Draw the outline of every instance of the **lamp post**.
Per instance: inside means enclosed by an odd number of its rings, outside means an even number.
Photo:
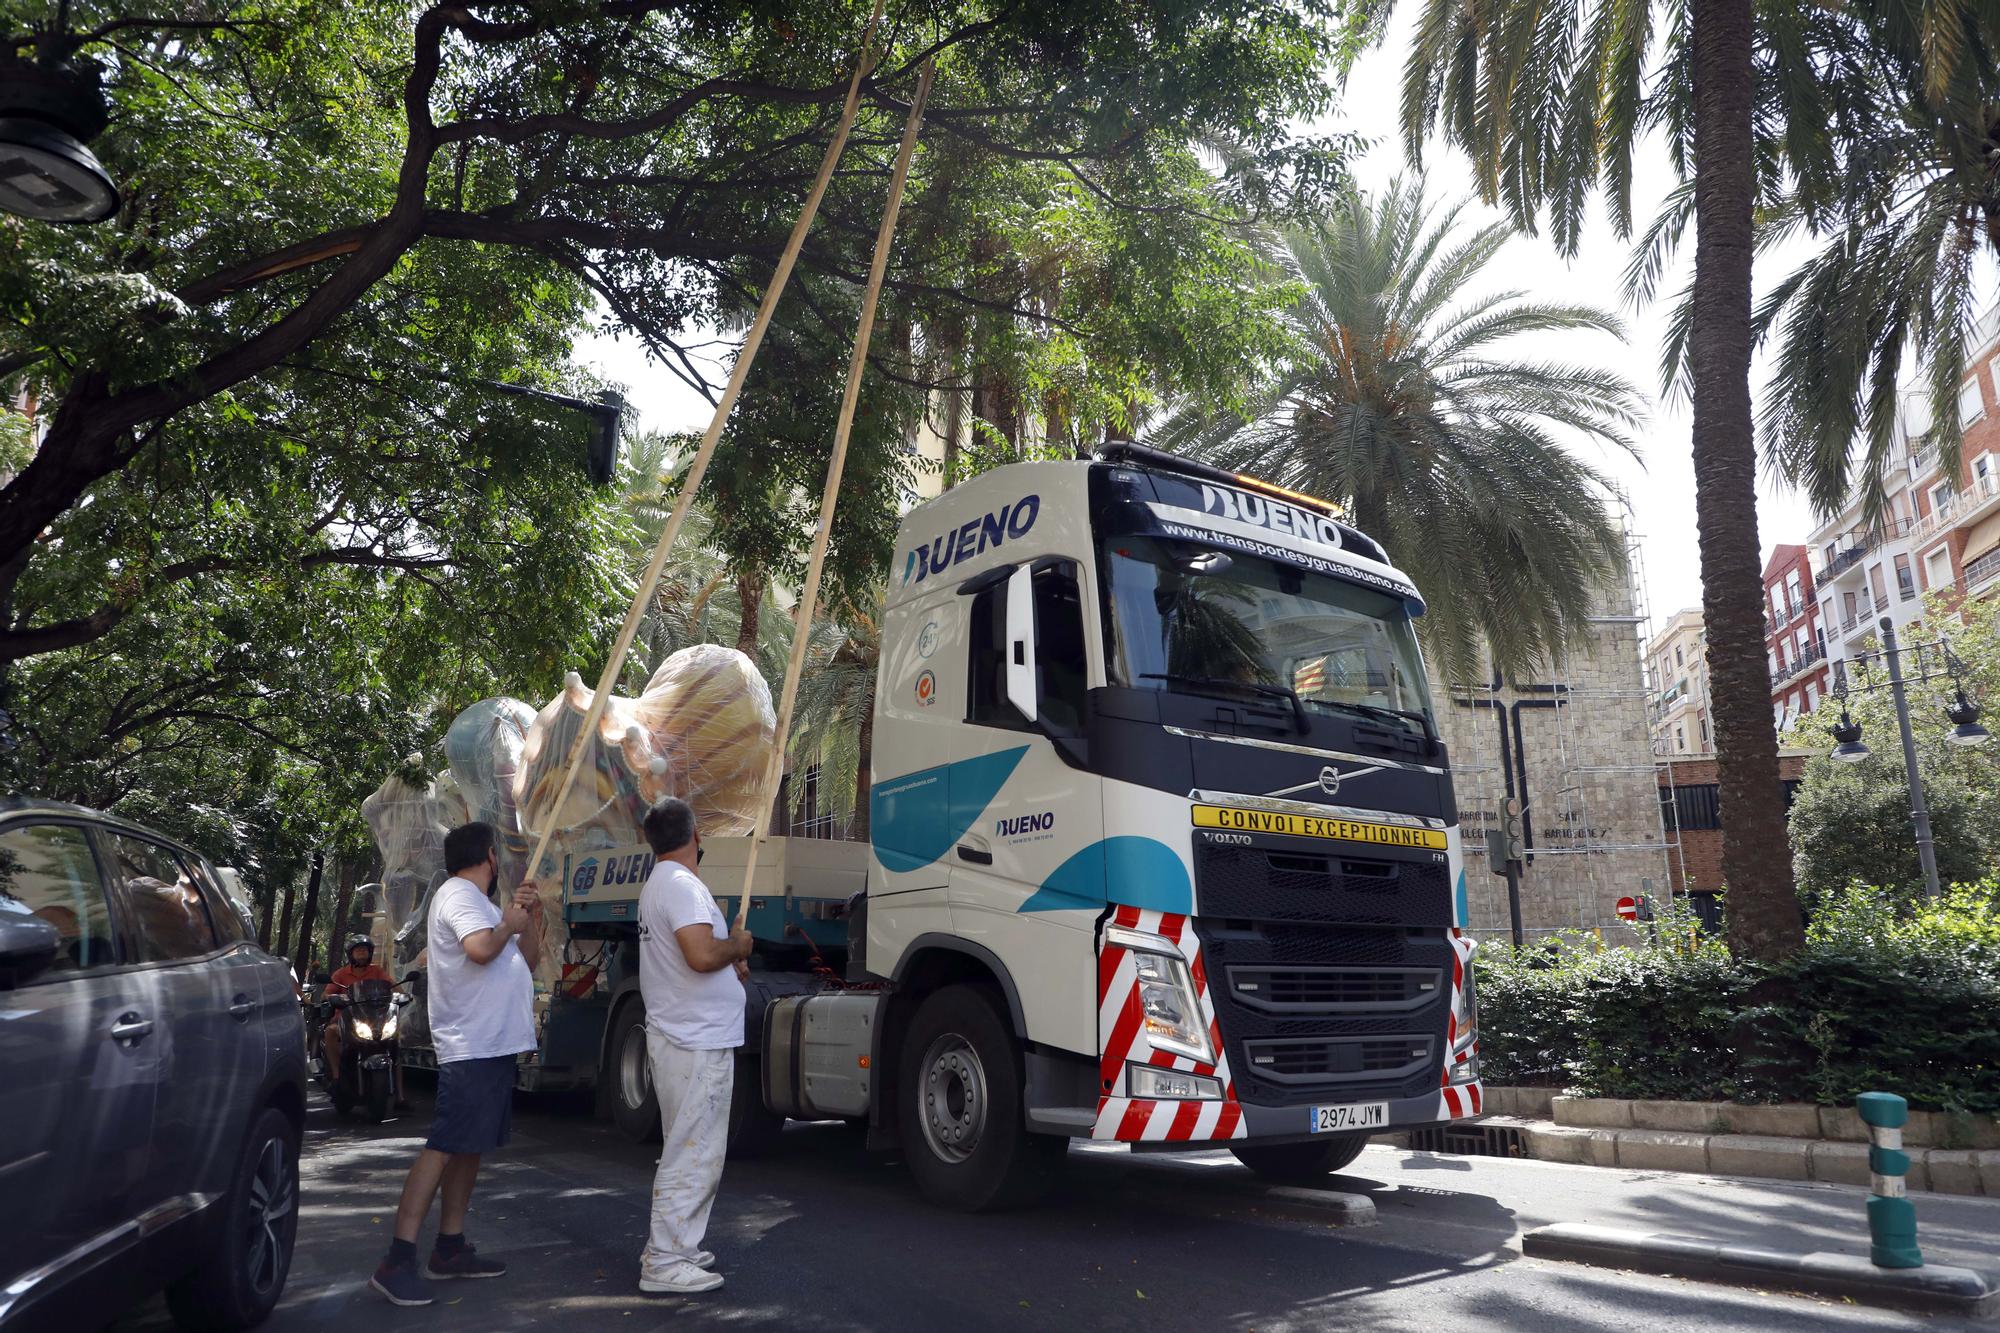
[[[1915,741],[1911,725],[1900,653],[1892,619],[1885,616],[1879,621],[1883,645],[1881,652],[1857,655],[1853,660],[1861,665],[1878,656],[1884,660],[1897,717],[1914,829],[1927,897],[1936,898],[1940,892],[1932,828],[1919,770]],[[1955,725],[1947,740],[1954,745],[1975,746],[1991,741],[1991,734],[1978,723],[1979,710],[1965,695],[1961,677],[1962,667],[1942,638],[1934,644],[1915,644],[1919,673],[1910,679],[1924,681],[1948,674],[1953,681],[1955,698],[1945,714]],[[1861,740],[1862,727],[1851,719],[1846,706],[1848,690],[1845,673],[1837,663],[1835,695],[1841,700],[1841,721],[1832,729],[1836,744],[1830,757],[1853,764],[1867,758],[1871,752]],[[1921,657],[1926,646],[1941,650],[1946,664],[1944,671],[1926,671]],[[1864,683],[1863,690],[1875,688]]]

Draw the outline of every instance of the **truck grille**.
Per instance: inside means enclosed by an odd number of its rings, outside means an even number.
[[[1449,1005],[1450,946],[1444,930],[1214,918],[1205,913],[1192,923],[1202,946],[1220,1030],[1240,1097],[1262,1105],[1290,1106],[1328,1100],[1397,1099],[1435,1091]]]
[[[1198,843],[1195,849],[1201,915],[1269,921],[1339,922],[1366,925],[1414,925],[1448,928],[1452,923],[1451,881],[1446,865],[1324,852]]]
[[[1289,1084],[1374,1083],[1403,1079],[1419,1072],[1430,1078],[1434,1047],[1428,1035],[1410,1035],[1356,1039],[1290,1038],[1253,1040],[1243,1043],[1251,1068],[1259,1077]]]
[[[1303,1015],[1406,1011],[1430,1004],[1443,984],[1440,971],[1429,968],[1376,968],[1332,965],[1280,966],[1239,965],[1226,970],[1227,985],[1233,999],[1247,1007],[1273,1014]]]

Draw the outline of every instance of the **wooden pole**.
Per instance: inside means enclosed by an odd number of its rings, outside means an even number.
[[[817,601],[822,572],[875,317],[905,187],[934,74],[934,63],[927,60],[919,79],[892,176],[887,204],[878,231],[870,272],[862,300],[858,328],[804,584],[795,611],[791,650],[777,714],[777,745],[767,766],[762,791],[772,794],[781,779],[798,686]],[[769,838],[772,804],[768,797],[760,803],[735,924],[744,927],[761,852]]]
[[[858,109],[859,86],[870,66],[874,38],[885,0],[875,0],[838,124],[802,210],[789,237],[723,393],[689,469],[664,530],[647,565],[585,717],[571,745],[560,784],[550,805],[551,811],[560,810],[573,785],[644,614],[658,584],[669,553],[703,479],[721,433],[745,381],[843,150]],[[536,881],[554,829],[553,819],[539,834],[526,871],[528,882]]]

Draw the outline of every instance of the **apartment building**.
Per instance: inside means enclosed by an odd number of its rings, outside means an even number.
[[[1771,677],[1774,718],[1781,731],[1813,709],[1829,688],[1826,639],[1808,547],[1798,544],[1779,544],[1764,568],[1766,647]]]
[[[1888,501],[1880,522],[1871,525],[1863,521],[1859,484],[1841,512],[1811,534],[1811,558],[1829,667],[1854,655],[1886,616],[1901,634],[1921,613],[1921,593],[1938,590],[1962,598],[1985,598],[2000,590],[2000,384],[1994,377],[2000,361],[2000,306],[1994,307],[1974,327],[1957,404],[1964,441],[1957,475],[1948,474],[1919,444],[1931,425],[1924,391],[1908,390],[1902,400],[1895,445],[1880,474]]]
[[[1687,608],[1676,613],[1646,646],[1645,668],[1651,703],[1652,748],[1657,757],[1713,753],[1704,619],[1700,608]]]

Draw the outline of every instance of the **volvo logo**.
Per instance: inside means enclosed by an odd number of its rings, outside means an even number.
[[[1322,768],[1318,776],[1318,786],[1329,798],[1338,794],[1341,776],[1337,768],[1329,765]]]

